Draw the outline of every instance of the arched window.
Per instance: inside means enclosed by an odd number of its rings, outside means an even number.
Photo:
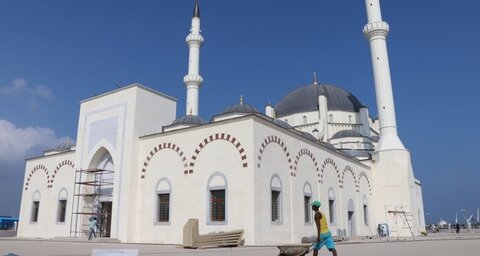
[[[364,194],[363,201],[363,210],[364,220],[364,224],[368,226],[369,225],[368,218],[368,204],[366,196]]]
[[[35,191],[32,198],[33,203],[32,201],[31,219],[31,223],[38,223],[40,204],[41,196],[39,191]]]
[[[227,191],[228,186],[226,176],[220,172],[216,172],[211,175],[208,181],[207,189],[208,195],[208,215],[207,224],[227,224],[227,200],[228,196]]]
[[[328,192],[328,206],[329,211],[330,223],[335,223],[336,219],[335,214],[335,205],[336,207],[335,200],[335,194],[333,188],[330,188]]]
[[[307,124],[307,116],[303,116],[302,119],[303,124]]]
[[[352,124],[352,115],[350,115],[349,114],[348,119],[349,124]]]
[[[304,186],[303,192],[304,196],[304,209],[305,223],[312,223],[312,217],[311,213],[312,213],[311,207],[312,191],[311,185],[307,182],[306,182]]]
[[[274,174],[271,179],[270,185],[271,197],[271,219],[272,223],[282,223],[282,184],[280,178],[277,174]]]
[[[172,187],[170,181],[166,178],[161,178],[157,183],[155,191],[156,197],[155,224],[170,224],[171,198]]]
[[[67,202],[68,194],[66,189],[64,188],[62,188],[59,193],[58,197],[57,214],[56,221],[58,224],[63,223],[65,223],[66,216]]]

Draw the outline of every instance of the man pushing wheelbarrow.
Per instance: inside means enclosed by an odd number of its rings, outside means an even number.
[[[332,256],[337,256],[337,253],[333,239],[327,223],[327,219],[326,215],[322,213],[319,209],[321,204],[319,201],[315,201],[310,205],[312,205],[312,209],[315,213],[314,217],[317,230],[317,240],[313,247],[313,256],[317,256],[320,249],[325,245],[330,252],[332,252]]]
[[[279,256],[302,256],[307,255],[313,248],[313,255],[316,256],[318,255],[318,251],[325,245],[329,251],[332,252],[333,256],[337,256],[337,251],[336,251],[334,242],[327,224],[327,217],[319,210],[321,203],[318,201],[314,201],[311,205],[312,209],[315,213],[314,219],[316,224],[317,234],[317,241],[310,245],[288,245],[278,246],[280,252]]]

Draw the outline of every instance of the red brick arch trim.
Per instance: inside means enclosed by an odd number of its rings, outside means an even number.
[[[326,158],[321,167],[320,179],[319,182],[323,184],[323,179],[325,168],[326,167],[329,165],[332,165],[334,168],[337,174],[338,182],[340,186],[341,184],[341,177],[340,172],[334,160],[330,158]]]
[[[260,168],[261,167],[261,163],[262,157],[266,147],[270,144],[273,143],[278,144],[283,150],[288,160],[290,170],[293,170],[292,161],[290,157],[290,154],[286,145],[280,138],[274,135],[270,136],[269,136],[263,141],[259,150],[258,158],[259,162],[256,167]],[[296,174],[295,173],[291,171],[290,175],[292,176],[296,176]]]
[[[36,171],[40,170],[44,171],[47,177],[47,188],[50,188],[50,176],[49,176],[47,168],[42,164],[38,164],[40,165],[35,166],[29,173],[27,180],[25,184],[25,190],[28,190],[28,188],[30,181],[31,177],[33,176]]]
[[[239,153],[242,160],[242,167],[244,168],[248,167],[248,163],[246,154],[245,150],[239,140],[235,137],[229,134],[221,133],[216,133],[205,138],[198,146],[195,150],[191,158],[190,167],[189,171],[185,170],[185,174],[189,174],[193,173],[193,169],[195,164],[195,162],[203,148],[208,144],[214,141],[220,140],[224,140],[229,142],[233,145],[235,146]]]
[[[369,194],[372,195],[372,191],[370,182],[368,178],[368,177],[365,172],[361,172],[360,174],[356,185],[357,189],[357,190],[355,191],[360,192],[360,182],[363,176],[366,180],[368,185],[369,190]]]
[[[155,154],[165,149],[169,149],[175,151],[183,162],[184,164],[185,171],[187,170],[188,166],[184,152],[182,151],[180,147],[175,144],[164,142],[166,143],[161,143],[155,147],[150,151],[148,156],[145,159],[141,172],[141,179],[145,178],[147,168],[149,163]]]
[[[318,177],[320,177],[320,172],[316,158],[310,150],[306,148],[302,148],[298,153],[294,162],[294,169],[296,172],[298,164],[298,163],[301,156],[306,155],[313,161]]]
[[[344,169],[342,173],[340,184],[340,188],[343,188],[344,181],[344,177],[346,172],[350,172],[352,175],[354,179],[354,183],[358,189],[357,179],[355,174],[354,173],[353,169],[349,166],[347,165]]]
[[[75,165],[73,162],[69,160],[65,160],[61,162],[55,167],[55,168],[51,178],[50,181],[51,185],[50,183],[49,187],[52,187],[54,182],[55,177],[57,173],[61,168],[62,167],[67,165],[72,167],[73,169]]]

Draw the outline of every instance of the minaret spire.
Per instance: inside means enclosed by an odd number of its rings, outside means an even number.
[[[195,5],[193,13],[193,16],[191,17],[195,17],[200,18],[200,12],[199,1],[197,0],[195,0]]]
[[[377,151],[381,151],[395,149],[405,149],[405,148],[398,136],[397,131],[394,103],[388,56],[386,41],[387,36],[389,32],[389,25],[382,20],[380,5],[379,0],[365,0],[368,19],[368,24],[365,25],[363,32],[370,44],[374,78],[377,104],[378,113],[380,125],[380,140],[377,146]]]
[[[199,67],[200,49],[204,41],[204,40],[201,34],[200,25],[200,11],[199,4],[198,0],[195,0],[195,4],[194,8],[190,33],[186,38],[187,43],[189,48],[189,55],[188,74],[184,78],[184,83],[186,87],[187,91],[186,108],[186,115],[198,115],[198,109],[199,89],[202,83],[203,83],[203,79],[199,72]]]

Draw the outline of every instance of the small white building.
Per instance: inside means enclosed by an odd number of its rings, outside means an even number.
[[[199,53],[203,40],[200,31],[200,9],[196,1],[192,23],[192,29],[186,40],[190,49],[189,72],[184,79],[187,91],[186,115],[176,119],[176,99],[142,85],[133,84],[81,102],[76,146],[67,142],[39,157],[27,159],[18,233],[18,237],[86,237],[90,218],[97,215],[100,235],[119,239],[123,242],[182,244],[182,228],[189,218],[199,219],[200,233],[243,229],[246,245],[269,245],[300,242],[301,238],[316,234],[310,204],[314,199],[322,202],[321,210],[327,215],[333,235],[362,236],[376,235],[378,224],[388,223],[391,235],[418,235],[425,225],[420,181],[414,178],[409,155],[397,135],[390,83],[385,83],[385,67],[388,72],[388,60],[379,71],[374,67],[375,81],[384,81],[376,86],[382,93],[377,93],[380,120],[371,119],[367,108],[354,95],[339,87],[317,82],[298,88],[285,96],[276,106],[267,105],[264,115],[243,101],[227,108],[208,122],[198,116],[198,92],[203,81],[199,71]],[[378,0],[366,0],[369,21],[364,31],[376,53],[385,47],[382,57],[387,57],[385,39],[388,28],[381,19]]]

